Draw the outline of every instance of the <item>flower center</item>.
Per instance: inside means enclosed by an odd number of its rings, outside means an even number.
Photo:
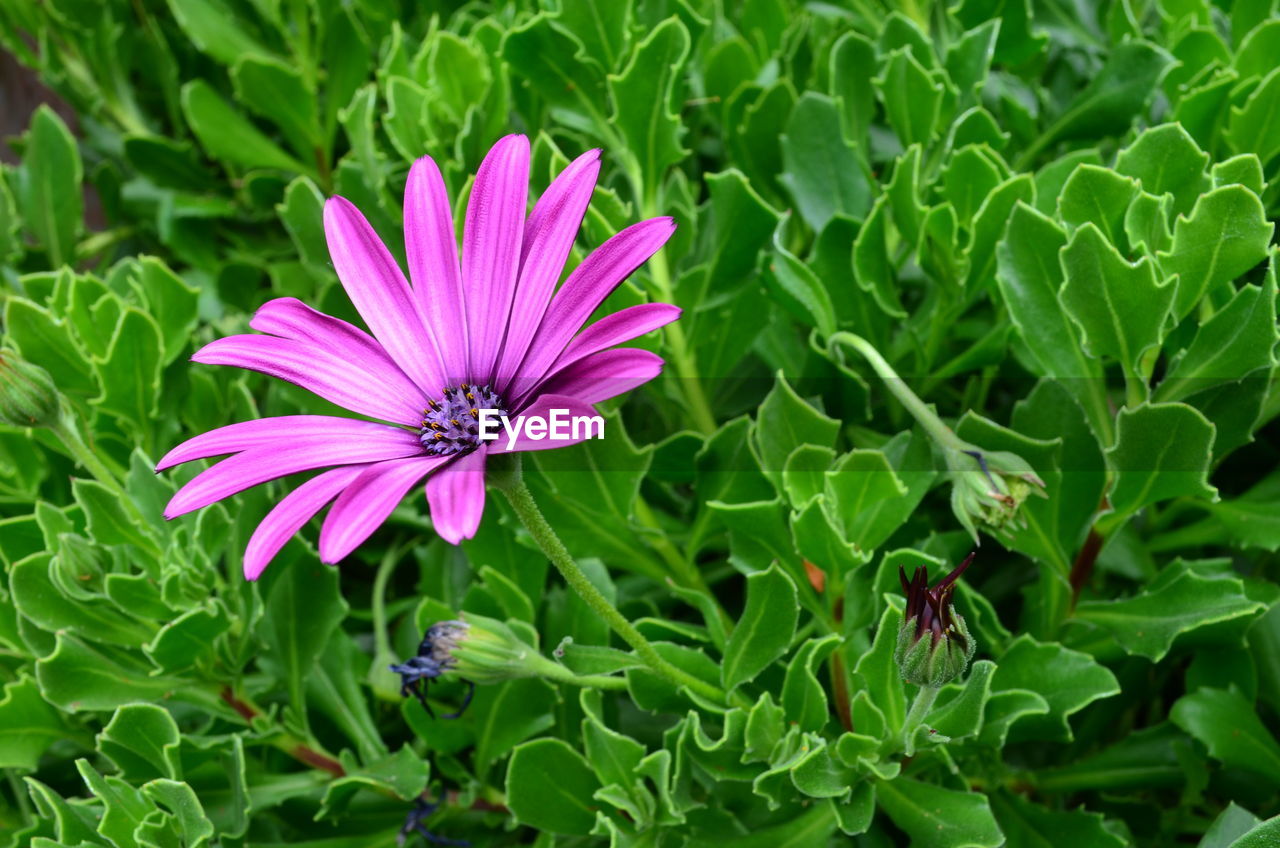
[[[487,385],[482,387],[464,383],[457,387],[446,387],[439,401],[429,401],[428,408],[423,411],[423,419],[419,438],[427,452],[434,455],[454,455],[472,450],[480,445],[479,430],[479,417],[482,409],[496,410],[499,415],[506,415],[505,406],[501,398]]]

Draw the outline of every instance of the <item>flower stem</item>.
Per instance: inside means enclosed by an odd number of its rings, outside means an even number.
[[[915,733],[932,707],[940,691],[940,687],[921,686],[904,721],[901,744],[905,756],[912,756],[914,752],[914,739]]]
[[[380,562],[372,589],[371,608],[373,633],[375,641],[374,660],[370,667],[368,681],[375,695],[382,700],[397,701],[401,700],[400,689],[396,675],[387,669],[397,659],[391,648],[386,613],[385,600],[386,588],[400,559],[409,548],[408,544],[396,543],[389,548]]]
[[[854,348],[865,358],[890,391],[916,420],[941,446],[961,451],[966,447],[948,426],[944,424],[937,414],[918,397],[873,346],[859,335],[846,331],[841,331],[830,337],[829,346],[841,343]]]
[[[152,539],[152,526],[143,514],[116,475],[87,445],[71,412],[65,408],[66,404],[50,430],[67,450],[73,459],[90,473],[92,477],[118,497],[122,507],[136,524],[139,530]],[[150,551],[158,557],[161,553],[160,546],[152,542]]]
[[[572,557],[537,505],[528,487],[520,477],[514,474],[502,482],[501,489],[520,519],[544,553],[556,567],[569,585],[597,615],[634,650],[638,658],[655,674],[678,687],[686,687],[692,692],[708,700],[724,703],[727,697],[722,690],[676,667],[659,655],[654,647],[591,582]]]

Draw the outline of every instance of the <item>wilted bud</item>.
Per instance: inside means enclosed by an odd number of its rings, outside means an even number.
[[[933,588],[928,588],[926,568],[919,566],[909,582],[904,570],[899,566],[900,579],[907,601],[895,651],[895,659],[905,682],[936,688],[942,686],[964,673],[974,654],[976,645],[968,630],[963,617],[952,608],[952,598],[956,581],[974,558],[972,552],[964,561]]]
[[[946,448],[946,456],[953,483],[951,505],[957,518],[977,541],[977,527],[982,527],[993,533],[1001,533],[1011,522],[1026,527],[1026,517],[1019,514],[1019,508],[1029,495],[1035,494],[1045,498],[1044,483],[1027,462],[1014,453],[1003,451],[984,451],[975,447],[966,449]]]
[[[57,390],[49,374],[42,368],[26,361],[10,350],[0,348],[0,423],[21,427],[37,427],[50,426],[56,422],[60,409],[60,402]]]

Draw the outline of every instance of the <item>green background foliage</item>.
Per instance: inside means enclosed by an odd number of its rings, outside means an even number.
[[[414,797],[440,801],[429,827],[480,846],[887,846],[1263,846],[1280,839],[1280,496],[1274,224],[1280,202],[1280,21],[1274,0],[981,0],[380,2],[376,0],[0,0],[2,45],[73,107],[75,133],[50,108],[37,109],[0,176],[0,285],[5,343],[51,373],[105,473],[95,480],[49,430],[0,429],[0,846],[78,847],[391,846]],[[436,539],[417,493],[339,570],[318,564],[312,529],[290,544],[257,585],[241,580],[239,555],[254,525],[285,489],[275,483],[166,524],[160,509],[191,469],[156,477],[154,460],[184,437],[237,420],[334,408],[296,388],[257,375],[185,362],[198,345],[244,328],[257,305],[286,294],[354,321],[329,262],[320,221],[323,198],[340,193],[361,208],[401,260],[401,197],[410,161],[432,154],[460,208],[488,145],[511,130],[531,136],[535,191],[583,149],[604,148],[603,173],[571,264],[630,221],[670,213],[680,226],[669,246],[611,298],[608,309],[652,299],[679,303],[684,319],[644,342],[669,360],[663,378],[611,406],[607,440],[538,455],[525,473],[549,519],[593,581],[675,665],[732,693],[728,706],[693,697],[645,671],[556,577],[506,505],[492,498],[478,537],[455,549]],[[980,646],[969,675],[943,689],[909,758],[899,742],[914,693],[895,669],[897,568],[927,565],[934,580],[974,545],[948,505],[949,479],[932,443],[854,351],[829,342],[841,330],[865,337],[967,442],[1027,459],[1047,485],[1002,532],[988,533],[955,598]],[[576,689],[533,676],[482,687],[460,720],[431,720],[384,668],[413,653],[426,625],[464,610],[507,621],[573,673],[624,676],[625,690]],[[432,690],[445,713],[464,687],[449,681]]]

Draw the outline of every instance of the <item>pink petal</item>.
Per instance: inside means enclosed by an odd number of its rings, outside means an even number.
[[[616,234],[594,251],[574,270],[555,296],[535,335],[519,373],[507,394],[511,396],[523,395],[540,380],[597,307],[632,273],[660,248],[674,232],[675,224],[671,218],[663,217],[639,222]]]
[[[553,412],[558,412],[569,419],[585,417],[589,418],[598,416],[598,412],[591,406],[575,397],[563,395],[541,394],[518,413],[530,417],[537,417],[550,420]],[[577,438],[553,440],[549,438],[535,440],[528,438],[522,426],[515,443],[508,446],[508,437],[504,429],[496,440],[486,444],[486,451],[491,453],[519,452],[552,449],[571,446],[595,434],[586,427],[580,427]],[[511,426],[516,426],[514,419]]]
[[[270,300],[258,309],[249,324],[252,329],[283,338],[310,343],[327,353],[344,358],[350,358],[354,350],[363,361],[379,363],[379,367],[400,373],[403,385],[413,383],[376,340],[366,332],[347,322],[314,309],[296,298],[284,297]]]
[[[471,191],[466,217],[462,257],[462,266],[468,313],[470,371],[473,382],[486,382],[491,379],[501,348],[519,272],[528,189],[529,143],[524,135],[509,135],[498,141],[481,164]]]
[[[421,157],[411,168],[405,192],[405,238],[410,277],[425,323],[438,344],[445,384],[451,386],[469,380],[467,319],[455,228],[446,188],[436,163],[429,157]]]
[[[630,307],[603,317],[577,335],[569,344],[553,365],[552,370],[557,370],[594,353],[637,338],[672,322],[680,317],[682,310],[678,307],[663,303],[647,303]]]
[[[264,418],[234,423],[196,436],[171,449],[156,466],[157,472],[182,463],[266,446],[287,447],[301,438],[340,440],[377,440],[384,436],[394,439],[397,444],[401,442],[406,431],[378,423],[331,416],[309,415],[294,415]]]
[[[500,393],[517,371],[550,301],[572,247],[593,192],[600,166],[600,150],[592,150],[580,156],[561,172],[537,202],[525,225],[521,268],[503,349],[493,384]]]
[[[203,507],[256,485],[291,474],[329,466],[374,462],[421,454],[422,448],[416,435],[407,431],[386,428],[386,433],[359,440],[346,438],[338,440],[314,436],[300,437],[287,446],[269,445],[250,449],[221,461],[197,475],[176,493],[165,508],[164,517],[170,519]]]
[[[476,450],[464,455],[451,465],[431,477],[426,483],[426,493],[435,530],[445,540],[457,546],[462,540],[474,537],[482,518],[485,501],[485,450]]]
[[[417,301],[395,260],[359,210],[346,199],[334,196],[325,203],[324,218],[326,237],[336,271],[349,297],[373,335],[405,373],[430,397],[435,397],[444,386],[443,369],[435,341],[429,333],[418,311]]]
[[[352,465],[325,471],[300,485],[281,500],[263,519],[252,534],[245,551],[243,562],[244,577],[249,581],[257,580],[280,549],[317,513],[362,473],[370,465]]]
[[[328,513],[321,530],[319,549],[321,561],[334,564],[344,558],[363,542],[381,525],[412,487],[424,476],[450,461],[452,457],[430,456],[415,456],[377,464],[368,468],[344,490]]]
[[[218,339],[202,348],[191,357],[192,361],[209,364],[229,365],[261,372],[296,384],[331,402],[358,413],[409,426],[420,426],[422,412],[426,404],[421,390],[400,371],[389,367],[376,357],[367,357],[354,347],[344,356],[335,355],[307,342],[261,335],[239,335]]]
[[[536,388],[538,394],[555,394],[571,396],[587,404],[595,404],[631,390],[657,377],[661,372],[664,363],[661,357],[649,351],[627,348],[600,351],[582,358],[554,372]]]

